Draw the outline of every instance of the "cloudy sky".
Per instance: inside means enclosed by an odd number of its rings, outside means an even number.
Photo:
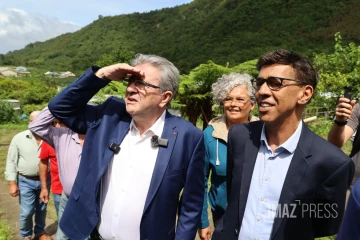
[[[144,12],[167,7],[172,7],[192,2],[194,0],[85,0],[64,0],[60,1],[56,0],[3,0],[0,4],[0,54],[4,54],[10,51],[20,49],[32,42],[46,40],[67,32],[74,32],[98,19],[98,15],[111,16],[136,12]]]

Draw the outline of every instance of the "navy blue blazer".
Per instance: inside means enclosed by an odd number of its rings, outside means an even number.
[[[343,220],[342,225],[336,239],[339,240],[360,240],[360,226],[359,228],[360,220],[360,180],[358,180],[353,186],[351,190],[351,194],[348,200],[345,215]]]
[[[55,97],[49,104],[49,109],[54,116],[74,131],[79,133],[86,134],[79,171],[60,223],[61,230],[71,239],[84,239],[90,234],[99,222],[99,212],[98,197],[100,181],[114,155],[108,147],[110,143],[120,144],[129,130],[129,126],[132,118],[126,111],[125,104],[122,100],[112,97],[99,106],[90,106],[86,103],[103,87],[110,81],[97,78],[93,73],[93,69],[89,69],[86,73]],[[159,150],[140,225],[140,238],[150,240],[174,239],[181,240],[193,240],[195,236],[200,219],[204,196],[204,155],[205,155],[202,131],[186,121],[167,112],[162,137],[168,140],[168,147],[159,147]],[[176,228],[176,218],[178,210],[178,220]]]
[[[354,172],[354,162],[338,148],[315,134],[304,124],[299,141],[288,170],[280,196],[279,203],[284,208],[286,204],[290,214],[278,214],[275,218],[270,239],[283,240],[305,240],[325,236],[329,236],[337,233],[341,223],[345,206],[346,191],[351,183]],[[228,206],[221,222],[216,228],[212,240],[237,240],[244,214],[252,176],[260,144],[260,139],[263,122],[259,121],[245,124],[233,125],[229,131],[228,140],[227,182],[228,192]],[[311,207],[316,211],[305,211]]]

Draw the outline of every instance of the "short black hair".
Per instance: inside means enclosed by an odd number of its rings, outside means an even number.
[[[297,80],[303,81],[312,86],[315,91],[315,89],[319,79],[318,75],[308,59],[294,52],[283,49],[279,49],[271,52],[269,52],[259,58],[256,67],[260,71],[262,67],[270,65],[277,64],[289,65],[295,69],[296,73]]]

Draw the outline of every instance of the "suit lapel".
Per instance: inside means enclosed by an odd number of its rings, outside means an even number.
[[[244,160],[243,164],[242,173],[239,173],[241,177],[241,183],[239,201],[239,219],[240,227],[242,222],[247,201],[249,191],[253,172],[256,160],[260,145],[260,138],[262,127],[257,124],[253,129],[253,131],[249,128],[249,138],[246,143],[245,147]]]
[[[176,126],[175,124],[175,120],[169,112],[166,112],[166,116],[165,121],[163,132],[161,138],[168,139],[168,147],[159,147],[159,149],[154,169],[150,185],[145,204],[144,209],[145,213],[155,195],[158,189],[166,171],[177,137],[177,133],[175,130]]]
[[[311,157],[311,153],[312,133],[303,122],[303,127],[301,135],[299,140],[298,145],[295,151],[292,159],[284,182],[279,201],[280,206],[282,207],[286,205],[291,209],[289,204],[294,203],[295,195],[303,177],[307,169],[309,164],[307,158]],[[277,216],[274,221],[271,239],[275,239],[275,237],[281,225],[283,219],[280,212]]]
[[[128,132],[131,120],[131,117],[127,117],[123,119],[117,124],[117,126],[110,136],[109,140],[105,139],[103,140],[108,142],[104,143],[108,145],[105,146],[105,153],[104,151],[103,161],[101,162],[100,169],[98,177],[101,177],[104,173],[107,168],[109,163],[113,157],[114,156],[114,152],[110,150],[108,146],[111,144],[109,143],[114,143],[118,145],[120,145],[123,140]]]

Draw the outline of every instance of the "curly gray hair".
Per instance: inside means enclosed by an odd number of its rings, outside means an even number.
[[[252,86],[251,82],[252,76],[248,74],[232,73],[228,74],[225,74],[218,78],[216,82],[212,84],[212,93],[214,102],[220,106],[223,106],[223,101],[227,96],[230,91],[234,88],[238,86],[242,86],[246,88],[250,97],[251,102],[255,102],[255,90]]]

